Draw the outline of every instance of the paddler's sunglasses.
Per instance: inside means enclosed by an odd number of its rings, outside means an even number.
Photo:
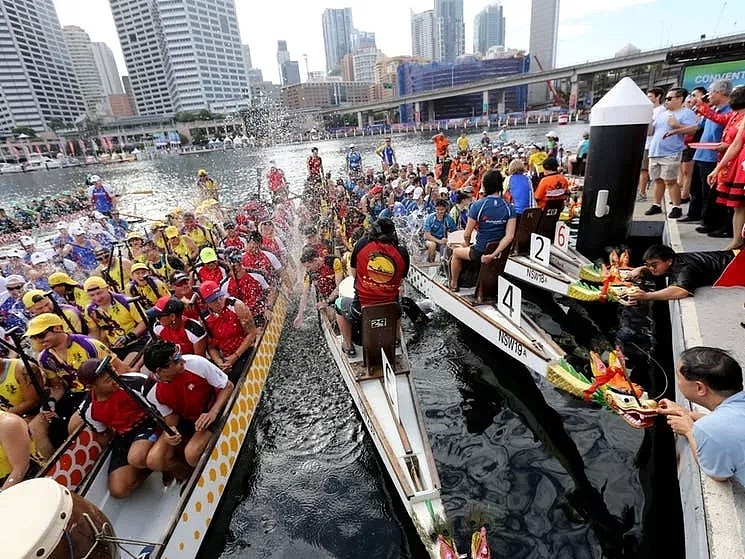
[[[21,285],[17,285],[19,286],[7,286],[6,289],[7,291],[11,291],[22,290],[23,286]]]

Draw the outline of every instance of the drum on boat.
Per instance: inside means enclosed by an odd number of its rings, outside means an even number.
[[[13,520],[13,537],[4,538],[2,556],[6,559],[24,559],[28,558],[51,559],[118,559],[119,553],[115,544],[98,540],[97,534],[113,537],[113,530],[109,521],[99,509],[81,497],[49,478],[35,478],[13,486],[0,493],[0,517]]]

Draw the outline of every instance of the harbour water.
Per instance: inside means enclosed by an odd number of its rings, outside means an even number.
[[[521,558],[681,557],[682,537],[672,438],[664,425],[641,432],[628,427],[620,418],[558,391],[494,349],[479,336],[438,311],[432,324],[418,329],[404,321],[411,362],[443,488],[443,497],[461,552],[477,523],[488,523],[493,556]],[[424,552],[382,469],[314,320],[310,314],[300,332],[287,324],[263,398],[221,509],[202,550],[202,557],[384,558],[423,557]],[[119,189],[155,191],[152,196],[124,196],[122,211],[153,218],[176,206],[189,208],[196,169],[205,168],[220,182],[223,201],[236,204],[256,191],[256,168],[264,174],[272,158],[284,169],[295,190],[300,188],[310,144],[255,151],[242,150],[187,156],[173,156],[127,164],[0,176],[0,204],[9,208],[21,200],[49,195],[83,183],[86,173],[97,172]],[[634,333],[642,351],[664,342],[664,335],[637,326],[646,316],[628,318],[612,306],[584,310],[579,304],[566,310],[545,294],[524,292],[526,310],[578,360],[587,348],[608,349],[623,331]],[[349,144],[355,142],[366,164],[376,164],[373,151],[383,138],[357,138],[318,142],[325,166],[336,178]],[[427,134],[394,137],[399,163],[431,161],[433,150]],[[586,125],[554,126],[566,148],[574,150]],[[509,139],[540,142],[548,128],[509,131]],[[659,375],[649,374],[649,382],[659,385]],[[651,322],[664,327],[664,316]]]

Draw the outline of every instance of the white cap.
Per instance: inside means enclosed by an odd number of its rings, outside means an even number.
[[[105,215],[98,211],[94,211],[93,214],[94,219],[97,220],[105,219],[106,217]]]
[[[421,198],[423,194],[424,190],[421,186],[417,186],[419,187],[414,188],[413,195],[413,199],[417,200]]]
[[[96,175],[92,175],[89,177],[89,181],[92,183],[98,182],[102,180],[100,176]]]
[[[355,144],[350,144],[349,147],[350,149],[355,148]]]
[[[414,192],[415,188],[414,184],[410,184],[405,190],[405,193],[408,194]]]
[[[67,222],[63,221],[59,221],[56,226],[56,230],[65,230],[69,227],[68,226]]]
[[[21,236],[19,240],[22,246],[26,247],[29,246],[34,245],[35,243],[34,239],[29,236]]]
[[[8,257],[13,257],[22,258],[24,257],[24,253],[19,249],[11,249],[7,251]]]
[[[35,252],[31,254],[30,259],[31,263],[34,265],[47,262],[48,260],[47,255],[42,252]]]
[[[70,227],[69,230],[70,235],[75,236],[84,234],[85,232],[84,228],[81,225],[77,224]]]
[[[449,193],[449,189],[448,188],[443,186],[444,187],[440,187],[438,191],[441,194],[445,194]]]

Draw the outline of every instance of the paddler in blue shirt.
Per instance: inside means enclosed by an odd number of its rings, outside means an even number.
[[[464,233],[464,245],[454,249],[450,263],[451,275],[449,288],[453,291],[458,291],[458,283],[463,261],[474,261],[484,263],[492,262],[506,249],[510,246],[513,240],[516,228],[516,213],[514,207],[502,198],[503,184],[502,174],[497,171],[489,171],[484,174],[482,181],[482,187],[485,197],[473,203],[469,209],[467,224]],[[487,245],[495,241],[500,242],[497,248],[493,253],[485,254]],[[478,232],[475,245],[471,246],[471,235],[476,228]]]

